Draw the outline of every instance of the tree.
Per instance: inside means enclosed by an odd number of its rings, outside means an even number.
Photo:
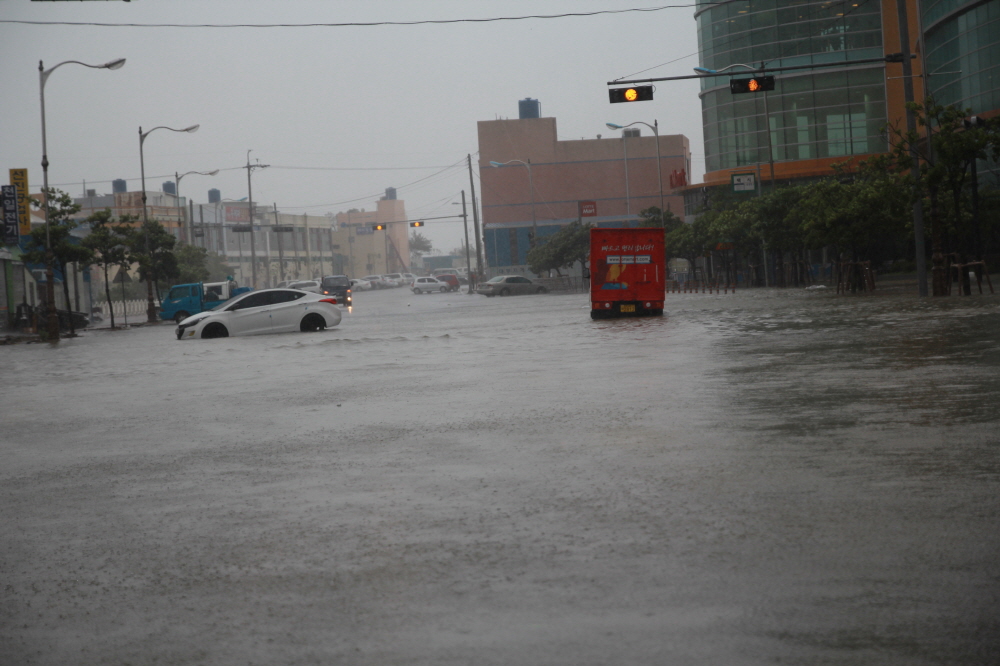
[[[177,260],[179,283],[191,283],[209,281],[210,273],[207,266],[208,249],[182,243],[177,246],[174,253]]]
[[[948,293],[944,262],[946,253],[956,252],[962,262],[968,256],[982,256],[982,232],[977,220],[973,225],[971,207],[963,193],[968,185],[968,168],[977,160],[1000,158],[1000,119],[990,119],[979,125],[965,126],[971,110],[937,104],[931,96],[922,104],[908,103],[907,107],[913,112],[922,131],[905,132],[895,127],[889,128],[893,143],[893,156],[899,172],[908,172],[913,164],[911,150],[918,154],[919,172],[916,195],[929,199],[933,274],[933,294],[940,297]],[[938,197],[943,189],[950,194],[950,201],[943,205]],[[968,291],[967,275],[962,286]]]
[[[426,254],[433,250],[431,241],[422,234],[418,232],[412,232],[409,239],[410,251],[416,254]]]
[[[30,263],[49,264],[47,248],[51,251],[51,260],[54,267],[58,268],[63,278],[63,288],[66,307],[69,312],[70,335],[75,335],[75,325],[72,313],[72,306],[69,293],[68,263],[85,264],[90,262],[92,256],[90,250],[83,246],[71,233],[79,224],[71,217],[80,210],[81,206],[74,203],[71,197],[66,193],[52,188],[43,191],[48,204],[48,225],[33,228],[26,245],[25,257]],[[33,199],[34,206],[40,208],[43,204]],[[54,302],[48,306],[55,308]]]
[[[111,327],[115,329],[115,324],[110,287],[109,271],[111,267],[118,266],[122,272],[127,270],[129,264],[127,249],[127,243],[132,230],[125,224],[112,225],[112,214],[109,208],[94,213],[85,220],[92,227],[89,235],[83,239],[82,244],[93,253],[93,262],[103,269],[106,296],[110,309]]]
[[[555,233],[539,239],[535,247],[530,250],[527,255],[527,263],[532,272],[539,274],[554,270],[561,276],[561,269],[569,269],[574,263],[579,262],[586,268],[589,257],[589,231],[592,226],[575,221],[564,226]]]
[[[158,301],[159,299],[159,280],[166,278],[176,278],[179,274],[177,259],[173,252],[177,240],[156,220],[150,220],[137,229],[133,229],[129,239],[129,246],[132,256],[139,264],[139,275],[141,280],[153,284]]]

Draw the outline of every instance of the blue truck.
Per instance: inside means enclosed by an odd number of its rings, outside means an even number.
[[[162,304],[160,315],[162,320],[172,320],[178,322],[190,316],[212,308],[221,303],[237,295],[251,291],[251,287],[238,287],[235,280],[230,279],[223,282],[181,284],[172,286]]]

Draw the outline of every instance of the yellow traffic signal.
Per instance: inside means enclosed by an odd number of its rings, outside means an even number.
[[[634,87],[609,89],[609,97],[611,103],[633,102],[640,101],[649,101],[653,99],[653,86],[636,86]]]
[[[384,224],[377,224],[372,226],[373,231],[374,230],[385,230],[388,226]]]
[[[422,221],[417,221],[413,222],[410,222],[409,226],[412,227],[421,227],[425,225],[426,224]]]

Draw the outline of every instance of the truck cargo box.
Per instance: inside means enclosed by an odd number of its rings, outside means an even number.
[[[594,228],[590,230],[591,315],[593,319],[627,316],[655,316],[663,314],[666,272],[663,228]]]

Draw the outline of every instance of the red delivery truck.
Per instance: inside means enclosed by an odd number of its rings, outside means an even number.
[[[596,319],[625,316],[655,316],[663,314],[666,272],[663,228],[592,228],[590,232],[591,318]]]

